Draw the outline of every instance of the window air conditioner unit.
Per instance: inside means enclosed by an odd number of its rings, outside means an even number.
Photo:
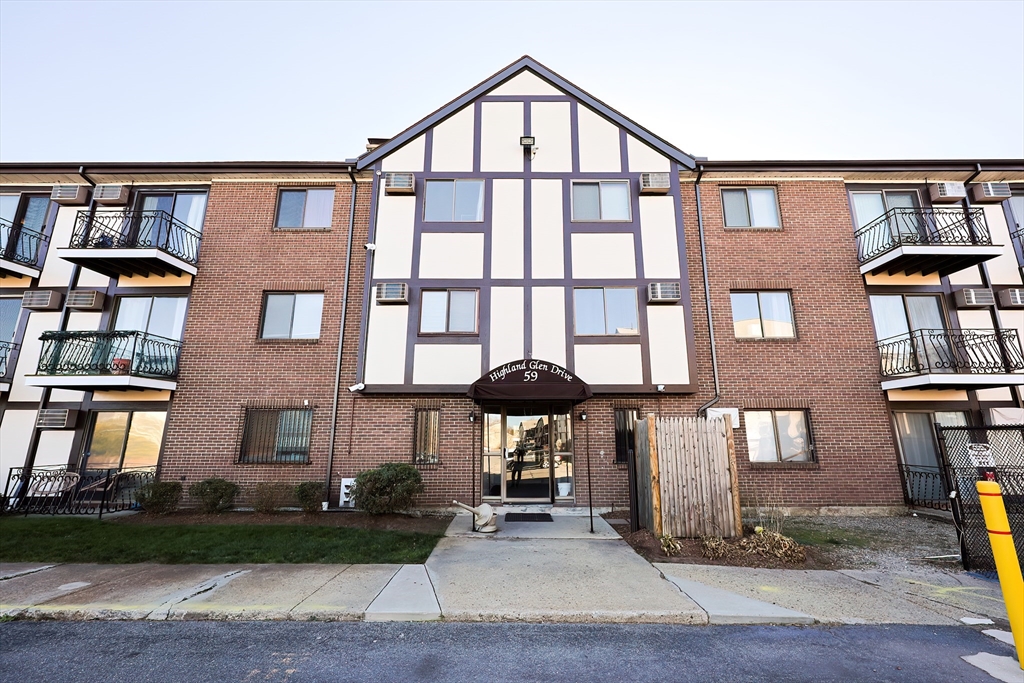
[[[971,197],[973,201],[980,203],[993,202],[997,203],[1002,201],[1011,197],[1011,191],[1009,183],[996,183],[986,182],[972,185],[971,190]]]
[[[92,310],[90,311],[102,310],[105,297],[105,293],[97,290],[73,290],[68,294],[67,301],[67,308],[77,310]]]
[[[354,501],[351,495],[351,490],[355,482],[355,478],[341,478],[340,498],[339,502],[341,507],[354,508]]]
[[[676,302],[681,299],[681,287],[679,282],[658,282],[648,284],[648,303],[667,303]]]
[[[103,185],[98,185],[94,188],[93,197],[97,204],[106,205],[125,205],[128,203],[129,191],[129,186],[117,184],[105,184]]]
[[[88,186],[82,185],[54,185],[52,189],[50,199],[62,205],[83,205],[87,203],[88,190]]]
[[[959,182],[942,182],[929,185],[930,195],[932,203],[955,203],[966,197],[966,189],[964,184]]]
[[[61,308],[62,297],[61,293],[53,290],[36,290],[23,293],[22,300],[22,308],[33,310],[57,310]]]
[[[999,300],[1001,308],[1024,308],[1024,288],[1011,288],[999,291]]]
[[[408,304],[408,285],[405,283],[380,283],[376,285],[375,298],[378,304]]]
[[[965,288],[955,292],[955,297],[957,308],[975,308],[991,306],[995,306],[995,297],[991,289],[983,288]]]
[[[640,194],[644,195],[667,194],[670,189],[670,173],[641,173],[640,178]]]
[[[70,409],[43,409],[38,412],[35,427],[41,429],[71,429],[75,428],[77,421],[78,411]]]
[[[385,195],[415,195],[415,177],[413,173],[385,173]]]

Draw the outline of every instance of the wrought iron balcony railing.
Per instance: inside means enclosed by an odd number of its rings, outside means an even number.
[[[881,360],[881,374],[886,377],[943,373],[986,374],[1006,374],[1024,369],[1024,355],[1016,329],[976,329],[953,331],[937,329],[923,329],[877,342]]]
[[[945,482],[942,472],[938,466],[901,465],[900,467],[903,478],[905,499],[908,504],[917,507],[945,510],[950,510],[950,500],[948,496],[948,488]]]
[[[9,362],[15,351],[19,345],[9,341],[0,341],[0,379],[5,378],[7,375]]]
[[[958,208],[894,208],[854,233],[858,244],[858,258],[861,265],[901,246],[992,246],[992,240],[982,208],[973,208],[966,211]]]
[[[39,375],[55,376],[82,375],[90,376],[103,375],[125,375],[161,379],[175,379],[178,372],[178,364],[181,342],[175,340],[137,331],[46,331],[40,338],[43,342],[37,370]]]
[[[193,266],[197,264],[202,233],[161,210],[96,211],[90,220],[88,210],[79,211],[69,247],[73,249],[157,249],[173,256]]]
[[[48,236],[42,233],[0,218],[0,258],[9,261],[35,268],[39,266],[39,258],[41,245],[49,240]]]
[[[13,467],[9,470],[0,504],[0,512],[24,514],[77,514],[86,515],[110,513],[138,507],[136,496],[140,488],[155,481],[155,467],[76,470],[65,466],[42,466],[30,468]]]

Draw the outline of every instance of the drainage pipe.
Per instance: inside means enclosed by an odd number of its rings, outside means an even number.
[[[698,166],[698,173],[694,185],[701,257],[707,318],[715,393],[712,399],[698,408],[697,416],[706,416],[706,410],[720,401],[720,383],[717,359],[717,354],[712,315],[712,308],[710,292],[706,246],[699,184],[705,169],[702,164]]]
[[[354,173],[349,169],[349,175],[352,185],[346,251],[346,260],[343,284],[341,315],[334,381],[329,438],[329,445],[325,483],[325,505],[329,507],[336,437],[339,402],[340,379],[342,366],[350,276],[356,202],[357,198],[357,182]]]

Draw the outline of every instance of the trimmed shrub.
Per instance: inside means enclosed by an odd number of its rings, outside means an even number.
[[[146,513],[158,515],[167,514],[173,512],[178,508],[183,492],[182,484],[178,481],[155,481],[143,486],[135,493],[136,501]]]
[[[286,506],[290,501],[293,491],[292,487],[283,483],[259,483],[254,487],[252,504],[255,512],[267,514],[275,513],[282,507]]]
[[[239,486],[221,478],[208,478],[191,485],[188,490],[190,496],[197,499],[200,503],[200,507],[203,512],[209,514],[219,513],[229,509],[233,506],[235,498],[240,490]]]
[[[325,484],[320,481],[308,481],[298,484],[295,488],[295,495],[301,507],[306,514],[319,514],[322,510],[322,501],[324,500]]]
[[[356,477],[351,493],[356,507],[370,514],[384,514],[402,511],[411,507],[414,495],[423,490],[421,473],[414,466],[403,463],[386,463],[375,469],[361,472]]]

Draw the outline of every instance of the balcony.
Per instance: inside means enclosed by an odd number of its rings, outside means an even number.
[[[27,276],[33,278],[38,278],[42,267],[40,260],[41,246],[49,239],[46,235],[21,225],[17,225],[4,219],[0,219],[0,278]]]
[[[886,271],[890,275],[904,273],[908,275],[938,273],[943,276],[994,258],[1002,253],[1002,246],[994,245],[982,209],[974,208],[967,211],[957,208],[894,208],[856,232],[860,272],[876,275]]]
[[[0,393],[9,391],[10,388],[11,378],[14,369],[12,361],[19,345],[12,342],[8,342],[0,341]]]
[[[68,261],[112,277],[123,275],[195,275],[201,238],[201,233],[162,210],[96,211],[90,220],[89,211],[79,211],[69,247],[56,250],[58,255]]]
[[[36,375],[26,376],[26,385],[81,390],[125,390],[134,389],[175,390],[178,371],[178,361],[181,345],[179,341],[137,331],[47,331],[41,335],[42,346]]]
[[[880,386],[883,390],[917,388],[979,389],[1018,385],[1024,385],[1024,357],[1017,331],[1013,329],[975,329],[952,331],[937,329],[923,329],[878,342],[883,380]]]

